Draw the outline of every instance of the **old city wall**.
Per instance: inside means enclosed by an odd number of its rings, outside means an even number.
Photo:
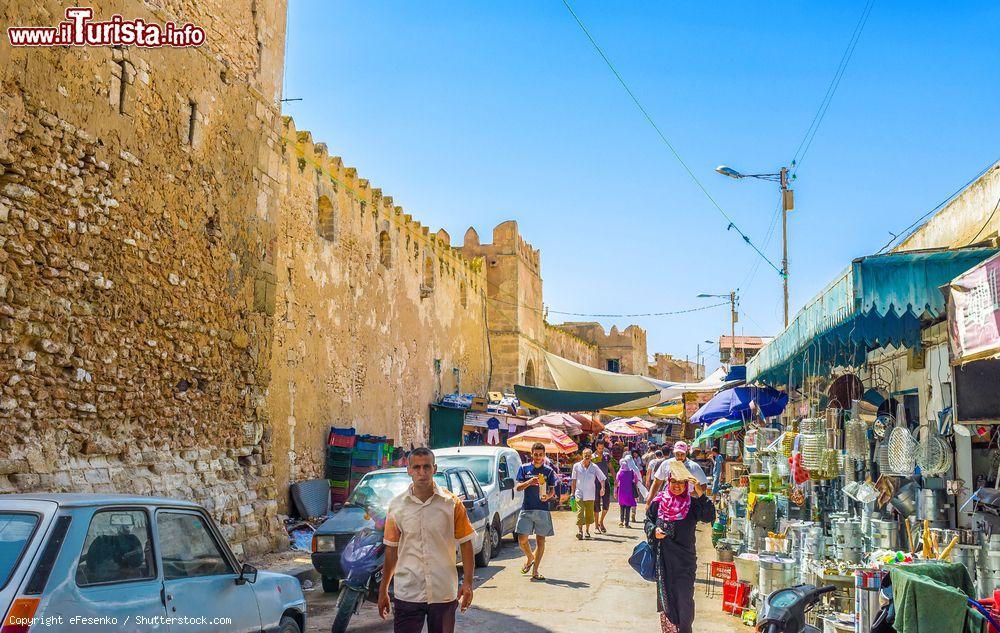
[[[325,144],[313,142],[310,133],[295,130],[293,121],[286,119],[283,127],[282,208],[278,225],[276,322],[269,407],[274,428],[277,480],[288,481],[323,476],[324,447],[330,425],[356,427],[360,433],[386,435],[406,445],[424,443],[428,437],[428,404],[446,392],[485,392],[488,369],[485,312],[486,275],[481,259],[468,258],[451,245],[447,232],[432,233],[336,157],[330,157]]]
[[[599,357],[599,351],[596,345],[580,338],[574,334],[551,324],[545,323],[545,349],[551,353],[578,363],[594,367],[598,367]],[[543,386],[555,386],[547,369],[544,373],[547,378]]]
[[[467,257],[482,257],[485,261],[488,303],[487,311],[492,367],[490,386],[492,390],[512,391],[513,385],[519,383],[540,384],[543,379],[544,361],[542,354],[545,344],[545,330],[542,299],[542,281],[540,273],[540,253],[521,237],[516,221],[506,221],[493,228],[492,243],[482,244],[475,229],[471,228],[465,233],[462,251]]]
[[[596,322],[568,322],[560,324],[554,324],[556,328],[562,329],[597,347],[597,368],[606,369],[608,365],[608,360],[614,359],[619,361],[619,372],[628,374],[647,375],[649,369],[647,352],[646,333],[640,326],[632,324],[620,331],[614,325],[608,333],[601,324]]]
[[[193,22],[207,29],[208,43],[198,49],[153,49],[94,47],[15,49],[0,45],[0,429],[0,492],[35,491],[135,492],[195,499],[205,504],[239,552],[265,551],[280,540],[266,395],[269,382],[278,134],[277,107],[284,35],[284,2],[156,2],[95,2],[95,17],[105,19],[114,13],[156,21]],[[53,26],[63,18],[63,2],[0,2],[0,24]]]

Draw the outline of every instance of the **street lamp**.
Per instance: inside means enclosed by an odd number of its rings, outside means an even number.
[[[744,174],[728,166],[720,165],[714,170],[720,174],[735,179],[752,178],[779,183],[781,192],[782,218],[782,231],[783,253],[781,271],[783,282],[784,310],[784,326],[787,327],[789,322],[788,289],[788,282],[789,278],[788,267],[787,212],[794,209],[794,191],[788,188],[788,167],[782,167],[778,173],[750,174]],[[795,160],[790,165],[795,168]]]
[[[703,371],[703,366],[701,362],[701,349],[700,347],[701,343],[696,344],[696,374],[699,380],[700,379],[704,378]],[[716,343],[711,340],[706,340],[703,342],[711,345]],[[709,348],[706,348],[706,352]],[[700,367],[701,369],[697,369]]]
[[[729,361],[731,366],[734,362],[735,356],[735,324],[738,320],[738,313],[736,309],[737,299],[736,291],[733,291],[728,294],[712,294],[702,293],[697,295],[698,298],[709,298],[716,297],[729,299],[731,308],[731,335],[730,354]]]

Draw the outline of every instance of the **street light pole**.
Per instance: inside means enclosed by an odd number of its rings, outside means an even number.
[[[730,366],[735,365],[735,325],[738,318],[736,310],[736,292],[732,290],[729,296],[731,307],[731,329],[730,352]]]
[[[789,176],[787,167],[782,167],[778,173],[760,174],[744,174],[723,164],[715,169],[720,174],[734,179],[753,178],[779,183],[781,195],[782,227],[782,264],[780,273],[783,279],[784,328],[789,325],[789,289],[787,222],[787,212],[794,210],[794,191],[788,188]],[[795,160],[791,165],[795,167]]]

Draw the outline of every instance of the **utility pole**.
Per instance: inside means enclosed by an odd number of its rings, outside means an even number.
[[[787,213],[794,209],[794,194],[793,190],[788,189],[788,167],[782,167],[779,173],[780,178],[782,216],[782,241],[783,249],[782,266],[783,288],[784,310],[784,327],[788,328],[789,322],[789,280],[788,257]]]
[[[731,291],[729,298],[730,298],[731,310],[731,332],[730,355],[730,366],[736,365],[735,356],[735,326],[738,316],[736,309],[736,291]]]

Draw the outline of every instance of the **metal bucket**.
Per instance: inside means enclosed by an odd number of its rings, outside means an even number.
[[[899,544],[898,533],[898,525],[896,521],[871,519],[870,532],[871,544],[873,549],[881,549],[894,550],[898,549]]]
[[[980,559],[981,567],[989,573],[1000,574],[1000,550],[995,550],[991,549],[986,551],[985,555]]]
[[[952,550],[951,557],[951,562],[963,564],[967,569],[974,583],[978,572],[978,561],[980,548],[978,546],[966,545],[958,545]]]
[[[862,545],[857,545],[853,546],[842,546],[837,548],[838,556],[839,560],[851,563],[857,563],[861,561],[863,550]]]
[[[781,588],[792,586],[796,583],[797,576],[795,563],[792,559],[773,557],[762,557],[759,562],[759,590],[762,595],[767,595]]]
[[[992,596],[995,589],[1000,589],[1000,573],[991,574],[986,572],[980,571],[977,583],[979,596]]]
[[[860,548],[862,543],[862,533],[860,521],[855,519],[850,519],[833,524],[832,529],[834,544],[839,547],[847,546]]]

